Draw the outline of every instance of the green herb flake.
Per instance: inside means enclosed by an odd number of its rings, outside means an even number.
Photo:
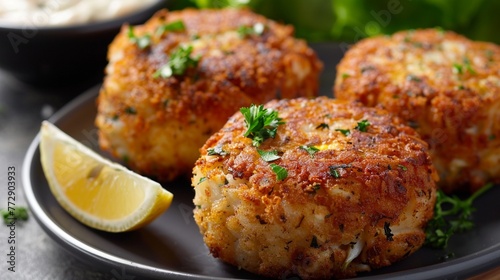
[[[221,148],[223,147],[219,145],[215,147],[207,149],[207,155],[213,156],[217,155],[221,156],[225,156],[229,154]]]
[[[464,57],[463,61],[464,63],[465,68],[466,68],[469,73],[474,75],[475,73],[476,75],[476,71],[473,68],[470,61],[467,57]]]
[[[330,169],[330,174],[335,178],[339,178],[341,177],[339,172],[335,169]]]
[[[197,185],[198,185],[207,180],[207,177],[201,177],[198,182]]]
[[[345,136],[351,135],[350,134],[350,130],[348,129],[335,129],[335,131],[339,131],[340,132]]]
[[[453,63],[453,72],[460,75],[463,74],[463,67],[462,65],[457,63]]]
[[[341,177],[339,170],[339,169],[343,169],[351,167],[351,165],[349,164],[339,164],[341,165],[337,165],[329,166],[329,174],[333,177],[337,179]]]
[[[472,229],[474,226],[472,219],[472,213],[476,210],[472,205],[475,199],[493,187],[492,182],[482,187],[467,198],[463,200],[456,196],[447,196],[442,190],[438,190],[437,195],[433,218],[428,223],[425,231],[426,233],[425,245],[435,248],[442,249],[447,248],[448,242],[452,235]]]
[[[258,150],[260,149],[257,150],[259,154],[264,161],[269,162],[274,161],[281,158],[278,154],[278,151],[275,150],[271,151]]]
[[[262,23],[256,23],[252,26],[242,26],[238,27],[237,32],[240,38],[244,38],[248,36],[255,35],[259,35],[259,36],[263,34],[266,28],[266,26]]]
[[[178,20],[168,23],[167,23],[158,27],[156,31],[157,36],[160,36],[163,35],[166,31],[173,32],[185,31],[186,29],[184,24],[182,20]]]
[[[354,128],[362,132],[367,132],[368,126],[370,126],[370,125],[369,121],[365,119],[366,120],[363,120],[357,123],[357,126]]]
[[[131,42],[137,45],[141,50],[146,48],[150,46],[151,44],[151,36],[150,34],[146,34],[142,36],[138,37],[135,35],[133,26],[129,26],[127,34],[127,36]]]
[[[408,170],[406,169],[408,168],[403,165],[399,164],[397,165],[398,167],[399,168],[404,171]]]
[[[316,153],[321,150],[319,150],[319,149],[313,146],[302,145],[298,147],[303,150],[304,150],[312,157],[314,157],[315,153]]]
[[[278,126],[285,123],[278,116],[278,112],[274,110],[270,109],[266,109],[263,105],[256,106],[255,104],[250,107],[243,107],[239,110],[244,116],[247,129],[244,136],[249,138],[253,140],[253,146],[258,147],[264,141],[269,138],[274,138],[277,132]]]
[[[317,129],[329,129],[329,125],[325,123],[323,123],[319,124],[316,128]]]
[[[318,192],[316,191],[320,190],[321,186],[320,184],[315,184],[313,187],[314,192]]]
[[[276,175],[277,180],[283,180],[287,178],[288,174],[287,170],[283,167],[280,166],[273,163],[271,163],[270,166],[272,170]]]
[[[10,224],[15,223],[18,221],[24,221],[28,220],[28,209],[25,207],[18,207],[12,208],[14,207],[9,207],[9,209],[0,209],[0,214],[2,215],[3,219],[5,225],[12,225]]]
[[[345,72],[344,73],[343,72],[341,76],[343,80],[344,79],[345,79],[350,77],[351,75]]]
[[[196,67],[199,61],[199,57],[193,58],[191,55],[193,48],[192,46],[185,47],[181,46],[173,52],[170,56],[168,63],[159,68],[154,74],[153,77],[158,78],[158,77],[167,78],[175,75],[180,76],[186,72],[188,68],[192,68]]]

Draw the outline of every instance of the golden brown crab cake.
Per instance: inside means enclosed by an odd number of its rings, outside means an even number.
[[[340,99],[360,101],[369,106],[380,106],[401,117],[418,131],[422,137],[430,146],[430,152],[441,179],[440,186],[447,192],[463,190],[474,191],[489,181],[499,182],[500,176],[500,47],[491,43],[475,42],[454,33],[432,29],[399,32],[392,36],[375,37],[363,40],[352,47],[338,65],[335,87],[335,96]]]
[[[195,161],[199,156],[199,149],[211,134],[220,129],[231,115],[241,107],[256,103],[262,103],[277,97],[317,96],[318,80],[322,65],[313,50],[303,41],[293,38],[293,27],[279,24],[247,10],[228,9],[224,10],[186,10],[173,12],[161,11],[143,25],[132,27],[124,26],[109,48],[109,63],[106,69],[106,76],[98,98],[98,114],[96,119],[101,147],[115,156],[124,159],[129,166],[140,173],[155,177],[160,180],[170,180],[183,174],[189,177]]]
[[[195,190],[195,220],[212,255],[226,262],[260,275],[278,278],[294,275],[307,279],[323,279],[354,276],[358,272],[389,265],[411,254],[421,247],[425,239],[424,229],[428,220],[432,217],[435,200],[437,175],[427,152],[427,145],[414,130],[381,109],[364,107],[360,104],[319,97],[314,99],[301,98],[269,102],[264,106],[277,113],[284,123],[279,125],[274,138],[269,138],[256,147],[252,139],[245,137],[246,125],[242,113],[236,113],[220,131],[211,136],[202,149],[193,171],[192,184]]]

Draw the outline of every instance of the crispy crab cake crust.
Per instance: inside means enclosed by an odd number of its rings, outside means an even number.
[[[106,76],[98,98],[98,114],[95,122],[99,130],[99,141],[101,148],[122,159],[133,169],[143,174],[155,177],[160,180],[170,180],[182,175],[190,176],[195,161],[199,156],[198,150],[210,135],[221,128],[230,116],[241,107],[256,103],[262,103],[278,97],[317,96],[318,78],[323,65],[304,41],[293,38],[293,27],[279,24],[247,10],[226,9],[222,10],[187,10],[173,12],[161,11],[144,24],[133,28],[135,38],[150,36],[151,44],[142,49],[129,38],[129,27],[125,25],[110,46],[108,55],[109,63],[106,69]],[[171,54],[181,47],[192,47],[191,58],[199,58],[198,66],[188,68],[185,74],[167,78],[155,77],[158,70],[167,63]],[[185,30],[158,32],[158,27],[179,21],[183,22]],[[244,26],[251,29],[257,23],[264,27],[262,34],[239,34],[238,29]]]
[[[381,106],[392,113],[400,116],[420,133],[422,137],[430,146],[430,152],[440,176],[440,186],[447,192],[466,190],[473,192],[489,181],[500,182],[500,46],[490,43],[476,42],[451,32],[445,32],[434,29],[398,32],[392,36],[375,37],[363,40],[351,47],[337,67],[337,75],[334,89],[336,98],[359,101],[368,106]]]
[[[303,98],[268,102],[265,107],[276,109],[286,123],[279,126],[275,138],[267,139],[257,148],[252,145],[252,140],[244,136],[246,128],[242,114],[236,113],[221,130],[213,135],[201,149],[201,155],[193,171],[192,184],[195,190],[195,220],[212,255],[224,261],[260,275],[278,278],[293,275],[308,279],[340,278],[354,276],[358,272],[389,265],[415,252],[425,241],[424,227],[433,214],[435,200],[437,175],[427,152],[427,144],[419,138],[415,131],[380,109],[362,107],[361,105],[320,97],[312,100]],[[276,151],[280,158],[274,162],[265,162],[257,150]],[[288,176],[281,181],[269,166],[273,163],[287,169]],[[368,121],[367,131],[363,132],[356,128],[363,119]],[[219,152],[214,155],[207,155],[212,148]],[[310,154],[307,147],[319,150]]]

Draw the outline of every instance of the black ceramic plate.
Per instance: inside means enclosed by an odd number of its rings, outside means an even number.
[[[151,224],[134,232],[114,234],[94,230],[85,226],[74,219],[59,206],[49,189],[41,167],[37,136],[33,141],[26,155],[23,168],[23,184],[28,203],[35,217],[46,232],[62,246],[82,259],[90,262],[94,265],[103,267],[108,271],[116,269],[132,276],[152,278],[185,279],[217,278],[224,279],[258,279],[259,277],[225,264],[210,256],[192,216],[192,200],[194,193],[188,181],[179,181],[163,186],[175,194],[171,208]],[[479,273],[500,264],[500,186],[476,200],[477,210],[474,215],[476,226],[472,231],[456,236],[451,240],[447,251],[423,248],[406,259],[392,266],[360,275],[359,279],[395,279],[403,277],[407,280],[412,279],[462,279]],[[80,96],[62,109],[50,120],[67,133],[95,150],[98,150],[96,129],[93,124],[96,112],[95,101],[98,91],[98,86]],[[335,66],[342,55],[342,49],[336,44],[315,44],[314,47],[325,64],[325,69],[321,81],[321,90],[324,95],[331,95]],[[443,258],[451,252],[455,253],[453,258]]]

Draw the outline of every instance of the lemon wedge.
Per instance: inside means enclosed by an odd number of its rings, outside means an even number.
[[[131,171],[121,165],[110,161],[104,158],[65,133],[49,122],[43,121],[41,128],[40,152],[43,169],[52,193],[63,208],[79,221],[90,227],[109,232],[121,232],[137,229],[149,223],[169,208],[173,198],[173,194],[167,191],[158,183]]]

